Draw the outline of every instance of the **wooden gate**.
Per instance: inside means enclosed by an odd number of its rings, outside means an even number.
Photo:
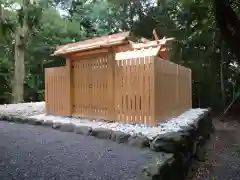
[[[56,67],[54,68],[46,68],[45,71],[45,93],[46,109],[46,113],[49,114],[64,116],[71,116],[70,99],[70,87],[69,78],[70,80],[69,73],[67,67]]]
[[[72,63],[72,68],[73,101],[72,99],[73,107],[73,116],[80,117],[84,117],[102,119],[111,119],[110,117],[111,105],[114,98],[111,95],[112,87],[108,85],[113,81],[113,77],[109,76],[112,70],[109,64],[109,57],[106,53],[105,55],[100,55],[97,57],[85,59],[73,60]]]

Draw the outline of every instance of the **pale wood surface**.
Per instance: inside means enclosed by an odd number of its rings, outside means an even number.
[[[46,95],[46,108],[48,113],[59,115],[69,116],[86,117],[92,119],[97,119],[114,120],[122,123],[137,124],[146,124],[155,125],[160,122],[177,115],[192,107],[191,70],[185,67],[176,64],[170,61],[163,60],[154,56],[148,56],[131,58],[127,57],[120,60],[115,61],[115,53],[110,48],[106,53],[102,53],[86,56],[74,56],[74,58],[68,61],[65,67],[53,68],[46,69],[45,73]]]

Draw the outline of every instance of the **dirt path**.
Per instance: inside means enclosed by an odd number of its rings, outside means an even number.
[[[227,123],[223,123],[217,120],[214,121],[214,123],[216,130],[212,137],[207,146],[207,158],[205,163],[201,163],[198,167],[197,172],[193,176],[195,177],[190,177],[189,180],[240,180],[240,124],[232,120]]]

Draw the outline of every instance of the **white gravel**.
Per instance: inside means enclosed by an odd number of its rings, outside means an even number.
[[[41,114],[45,113],[45,102],[30,102],[32,103],[28,103],[10,104],[0,105],[0,113],[2,113],[12,115],[26,116],[30,116],[34,115]]]
[[[94,128],[100,128],[98,127],[110,129],[116,131],[121,131],[131,135],[140,133],[146,136],[150,139],[155,137],[160,134],[164,134],[168,132],[176,131],[181,130],[181,126],[187,126],[192,123],[202,114],[208,110],[204,109],[191,109],[185,112],[179,116],[166,121],[166,122],[158,124],[158,126],[154,127],[143,125],[135,125],[115,123],[111,123],[99,121],[93,121],[85,119],[75,118],[68,118],[56,116],[46,115],[44,105],[45,107],[45,102],[39,102],[35,103],[24,103],[20,104],[2,105],[0,107],[0,112],[9,114],[14,115],[28,116],[28,117],[36,119],[40,119],[46,121],[51,121],[61,123],[72,123],[78,126],[88,126]]]

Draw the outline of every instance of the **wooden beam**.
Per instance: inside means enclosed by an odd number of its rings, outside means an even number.
[[[137,49],[147,48],[151,47],[155,47],[163,45],[163,46],[169,41],[171,41],[175,39],[173,38],[168,38],[164,39],[160,39],[158,42],[160,43],[158,43],[155,41],[151,41],[144,43],[133,43],[125,45],[119,46],[118,45],[115,49],[114,47],[115,51],[116,52],[120,52],[132,50]]]
[[[154,41],[151,41],[147,43],[141,43],[133,44],[131,45],[132,49],[139,49],[143,48],[154,47],[163,45],[167,44],[165,43],[172,40],[174,40],[174,38],[165,38],[167,39],[158,40],[158,42]]]
[[[103,48],[101,49],[93,50],[81,52],[76,53],[72,53],[65,56],[70,57],[72,58],[70,59],[73,59],[77,57],[90,56],[99,54],[103,53],[107,53],[109,51],[108,48]]]

